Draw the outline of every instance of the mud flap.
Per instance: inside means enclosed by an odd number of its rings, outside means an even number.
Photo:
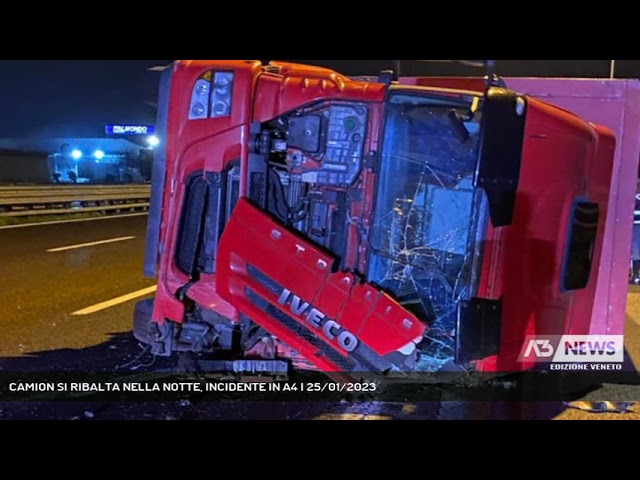
[[[336,271],[337,259],[284,227],[245,199],[241,198],[222,236],[218,254],[216,287],[219,295],[245,315],[305,357],[323,372],[382,372],[395,368],[410,371],[415,360],[416,346],[424,337],[426,326],[387,295],[352,274]]]

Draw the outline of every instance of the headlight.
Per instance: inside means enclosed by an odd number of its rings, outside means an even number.
[[[214,77],[213,92],[211,102],[211,116],[215,118],[229,116],[231,113],[231,107],[233,88],[234,74],[226,72],[216,72]]]
[[[189,120],[198,120],[210,118],[217,118],[230,116],[233,92],[234,73],[230,72],[206,72],[196,83],[193,89],[189,111]]]
[[[197,81],[193,89],[189,113],[189,120],[195,120],[204,119],[208,118],[208,106],[210,95],[211,86],[210,83],[211,73],[208,74],[208,80],[205,76]]]

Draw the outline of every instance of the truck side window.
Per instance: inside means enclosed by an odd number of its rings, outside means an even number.
[[[600,210],[598,204],[578,200],[575,204],[569,220],[571,222],[565,256],[563,273],[561,286],[563,291],[570,291],[583,289],[587,287],[592,269],[593,259],[600,216]]]

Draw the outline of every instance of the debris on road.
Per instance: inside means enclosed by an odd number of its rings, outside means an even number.
[[[634,402],[592,402],[579,401],[575,402],[565,402],[565,404],[568,408],[575,409],[592,413],[619,413],[623,414],[630,413],[635,413],[630,409],[636,405]]]

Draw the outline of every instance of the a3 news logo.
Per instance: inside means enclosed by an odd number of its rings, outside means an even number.
[[[532,339],[528,341],[528,343],[523,357],[528,358],[533,354],[537,358],[549,358],[553,356],[555,350],[551,343],[549,339],[539,340]]]
[[[524,362],[539,362],[570,363],[574,362],[587,363],[622,363],[624,358],[624,336],[590,335],[566,335],[564,336],[528,336],[520,352],[519,361]]]

